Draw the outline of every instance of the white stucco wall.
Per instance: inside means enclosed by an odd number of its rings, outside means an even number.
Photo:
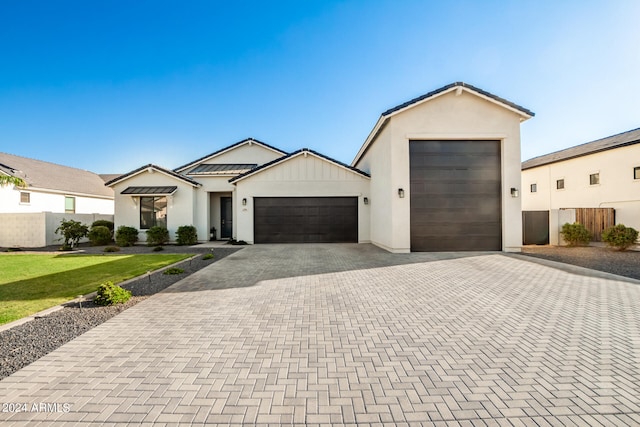
[[[566,208],[615,208],[616,224],[624,224],[640,230],[640,180],[634,179],[634,167],[640,167],[640,144],[636,144],[585,156],[567,160],[522,171],[522,210],[552,210]],[[590,185],[589,175],[594,173],[599,173],[600,183],[596,185]],[[565,179],[565,188],[561,190],[556,189],[557,179]],[[531,184],[537,184],[537,192],[531,193],[530,188]]]
[[[167,217],[167,227],[169,231],[171,241],[175,240],[175,232],[180,225],[195,225],[194,214],[198,208],[196,195],[197,189],[187,182],[157,171],[149,172],[145,171],[118,183],[113,186],[115,194],[115,218],[114,222],[116,228],[123,225],[133,227],[139,230],[139,238],[141,242],[146,241],[146,230],[140,230],[140,213],[139,198],[121,194],[123,190],[130,186],[178,186],[177,190],[173,196],[168,196]],[[198,230],[198,237],[204,240],[204,230],[202,230],[202,237],[200,237],[201,230]]]
[[[369,178],[309,153],[307,156],[299,155],[277,165],[237,182],[234,201],[234,209],[236,213],[234,232],[237,233],[237,239],[253,243],[253,197],[358,197],[358,241],[362,243],[370,241],[370,210],[372,205],[364,205],[363,197],[370,198],[369,189]],[[243,206],[241,200],[247,198],[247,205]]]
[[[81,214],[96,214],[112,215],[114,212],[114,199],[92,197],[70,193],[66,194],[49,192],[45,190],[35,189],[29,188],[21,189],[10,186],[0,187],[0,213],[31,213],[48,212],[65,213],[65,196],[71,196],[76,198],[76,213]],[[30,203],[20,203],[20,192],[26,192],[30,194]]]
[[[355,166],[371,172],[372,214],[372,243],[393,252],[410,252],[410,193],[409,140],[501,140],[502,178],[502,234],[504,251],[520,251],[522,243],[522,224],[520,198],[511,198],[510,187],[520,188],[520,129],[521,115],[465,91],[458,95],[453,91],[434,98],[391,116],[386,126]],[[405,189],[405,198],[399,198],[397,194],[398,188]]]

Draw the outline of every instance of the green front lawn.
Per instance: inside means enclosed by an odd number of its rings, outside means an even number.
[[[99,284],[109,280],[118,283],[187,258],[189,254],[115,255],[54,255],[8,254],[0,256],[0,324],[7,323],[60,304],[82,295],[96,291]]]

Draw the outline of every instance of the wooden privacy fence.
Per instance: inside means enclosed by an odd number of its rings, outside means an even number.
[[[602,240],[602,232],[608,228],[615,225],[615,208],[575,208],[576,216],[576,222],[577,222],[585,226],[592,234],[592,241],[601,242]]]

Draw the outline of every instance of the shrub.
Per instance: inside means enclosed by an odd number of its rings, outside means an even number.
[[[108,246],[104,248],[104,252],[116,252],[120,251],[120,248],[116,246]]]
[[[237,240],[233,238],[231,238],[227,243],[227,244],[236,245],[248,245],[248,243],[246,241],[242,240]]]
[[[147,239],[147,244],[150,246],[157,246],[166,244],[169,240],[169,233],[167,228],[159,226],[153,226],[146,231]]]
[[[154,253],[155,252],[163,251],[165,249],[161,246],[155,246],[153,249]]]
[[[112,234],[108,227],[99,225],[91,228],[88,234],[88,237],[92,245],[95,246],[106,245],[110,243],[112,238]]]
[[[174,267],[170,267],[172,268],[166,268],[168,269],[164,270],[163,274],[168,275],[173,275],[180,274],[184,273],[184,270],[180,268]]]
[[[205,254],[202,258],[202,260],[207,260],[212,259],[214,258],[214,254],[212,253],[209,253]]]
[[[610,246],[616,247],[620,250],[623,251],[634,245],[638,237],[638,231],[631,227],[627,227],[622,224],[618,224],[605,230],[602,234],[602,239]]]
[[[72,220],[66,221],[68,220],[63,219],[59,227],[55,231],[55,233],[62,234],[64,239],[62,250],[70,250],[78,244],[80,239],[86,237],[88,234],[89,230],[88,226],[77,221]]]
[[[195,227],[191,225],[179,226],[176,233],[176,240],[178,245],[193,245],[197,243],[197,232]]]
[[[124,226],[119,226],[116,232],[115,239],[116,244],[121,247],[131,246],[135,244],[138,240],[138,230],[132,227]]]
[[[112,235],[113,237],[114,228],[114,224],[112,221],[104,220],[96,220],[91,224],[91,228],[97,227],[98,226],[102,226],[107,227]]]
[[[590,232],[581,224],[576,222],[572,224],[566,223],[562,226],[561,233],[564,239],[568,244],[570,246],[586,246],[590,241],[592,236]]]
[[[104,306],[127,302],[131,297],[131,291],[126,290],[110,281],[101,284],[98,288],[97,295],[94,300],[95,304]]]

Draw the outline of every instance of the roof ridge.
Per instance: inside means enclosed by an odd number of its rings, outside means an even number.
[[[97,175],[99,174],[89,170],[76,167],[53,162],[45,160],[38,159],[31,157],[23,156],[6,152],[0,152],[0,156],[3,155],[18,157],[22,159],[43,163],[76,170],[79,170]],[[16,170],[18,170],[9,165],[4,164],[7,167]]]

